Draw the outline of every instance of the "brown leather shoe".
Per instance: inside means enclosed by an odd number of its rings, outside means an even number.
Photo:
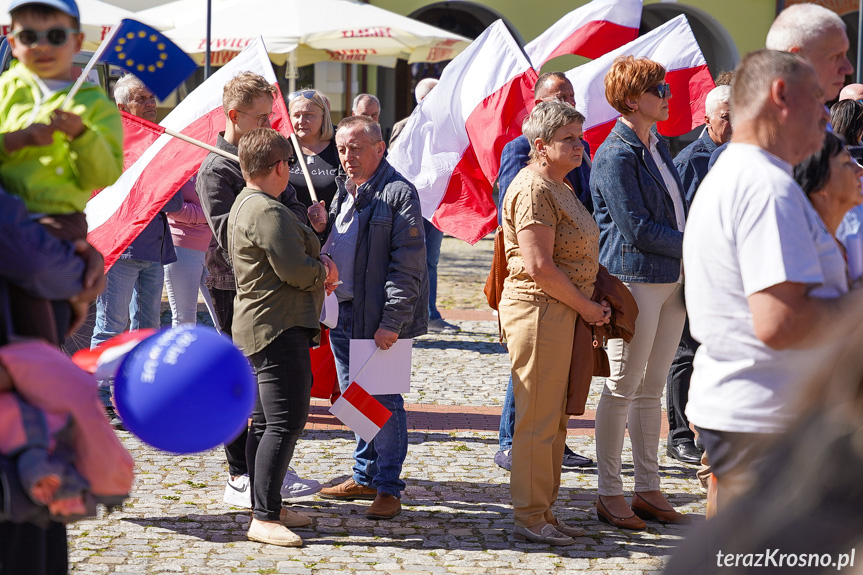
[[[596,507],[597,517],[600,521],[623,529],[642,530],[646,528],[646,524],[638,517],[634,514],[627,517],[620,517],[612,515],[605,506],[600,498],[598,498]]]
[[[394,496],[390,494],[382,493],[378,493],[373,503],[368,508],[365,513],[366,517],[370,519],[391,519],[400,513],[401,509],[400,498]]]
[[[322,488],[318,494],[323,499],[352,501],[357,499],[364,500],[375,500],[377,496],[377,491],[376,489],[358,484],[351,478],[336,486],[332,487]]]
[[[285,527],[290,528],[304,527],[310,525],[312,522],[310,518],[306,516],[283,507],[280,512],[280,521]]]
[[[632,501],[631,507],[634,513],[640,518],[646,520],[655,520],[663,523],[676,524],[691,524],[691,518],[672,509],[666,510],[655,507],[637,493],[635,494]]]

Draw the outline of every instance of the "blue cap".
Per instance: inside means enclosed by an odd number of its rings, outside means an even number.
[[[79,10],[75,0],[12,0],[8,8],[9,12],[21,7],[28,5],[41,5],[48,6],[72,17],[80,20]]]

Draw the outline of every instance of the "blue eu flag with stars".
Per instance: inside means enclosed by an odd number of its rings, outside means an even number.
[[[110,38],[103,50],[101,60],[122,67],[139,78],[158,99],[163,100],[194,72],[197,66],[193,60],[175,44],[162,34],[149,26],[131,19],[123,19],[116,30],[112,30]]]

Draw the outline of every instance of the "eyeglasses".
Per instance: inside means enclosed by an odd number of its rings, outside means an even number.
[[[654,94],[663,99],[669,99],[672,97],[670,85],[668,83],[664,83],[658,85],[654,87],[649,88],[644,92],[649,92]]]
[[[310,100],[314,99],[316,92],[315,90],[301,90],[299,91],[294,91],[288,95],[288,100],[289,102],[301,96],[306,99]]]
[[[43,31],[38,31],[30,29],[24,29],[13,31],[11,35],[20,43],[30,48],[35,47],[44,37],[51,46],[59,47],[66,44],[70,35],[79,33],[79,29],[58,27]]]
[[[270,112],[269,114],[255,115],[249,114],[237,109],[236,112],[252,117],[256,119],[256,123],[258,127],[263,127],[270,121],[275,117],[275,112]]]
[[[148,95],[139,95],[132,98],[132,101],[139,104],[143,104],[151,101],[154,102],[157,100],[153,94]]]
[[[267,170],[271,169],[281,162],[285,162],[291,167],[297,164],[297,160],[296,156],[292,155],[285,159],[280,159],[271,164],[267,166]]]

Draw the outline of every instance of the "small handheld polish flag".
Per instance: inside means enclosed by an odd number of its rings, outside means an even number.
[[[370,443],[390,417],[392,413],[354,381],[336,401],[331,407],[329,411],[365,441]],[[360,374],[375,354],[373,353],[356,375]]]

